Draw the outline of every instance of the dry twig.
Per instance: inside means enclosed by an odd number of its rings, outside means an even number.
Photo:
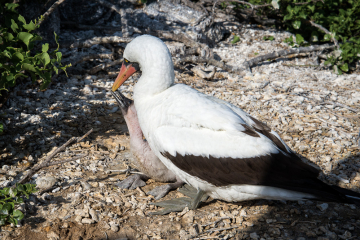
[[[78,24],[74,22],[68,21],[61,21],[61,24],[64,25],[70,26],[78,29],[91,30],[97,30],[114,31],[121,31],[121,27],[101,26],[103,25],[86,25]]]
[[[314,21],[309,21],[310,24],[315,27],[319,29],[327,34],[329,34],[337,49],[339,48],[339,46],[338,42],[334,36],[334,33],[331,32],[322,26],[313,22]]]
[[[40,164],[36,165],[30,169],[30,171],[24,176],[20,179],[18,183],[21,184],[25,182],[41,169],[45,167],[56,165],[72,161],[74,161],[83,157],[87,155],[79,155],[75,157],[69,159],[61,160],[54,162],[50,162],[51,159],[58,153],[64,150],[69,145],[75,141],[78,142],[82,141],[82,140],[90,134],[93,130],[92,128],[90,131],[89,131],[84,135],[80,138],[73,137],[60,147],[56,149]]]
[[[79,63],[86,61],[88,61],[94,59],[112,59],[113,55],[111,54],[95,54],[91,55],[87,55],[83,56],[79,59],[77,59],[73,64],[72,62],[72,66],[74,66]]]
[[[124,60],[120,59],[117,59],[117,60],[107,63],[103,63],[98,65],[94,67],[89,70],[88,71],[89,74],[94,74],[102,70],[104,70],[109,67],[119,64]]]
[[[305,53],[317,51],[328,50],[333,49],[336,47],[333,45],[329,44],[326,44],[322,45],[314,45],[307,47],[293,48],[277,51],[275,51],[271,53],[259,56],[252,59],[244,62],[243,66],[247,68],[250,68],[256,65],[261,62],[271,59],[273,59],[286,56],[293,54]]]
[[[190,62],[195,64],[202,63],[206,63],[222,69],[229,72],[241,75],[244,75],[243,69],[234,68],[225,64],[225,63],[218,61],[213,58],[203,58],[199,56],[188,56],[190,57],[185,57],[177,59],[174,63],[174,66],[179,67],[181,62]]]
[[[55,2],[43,15],[42,21],[41,19],[37,24],[37,25],[41,25],[50,15],[57,7],[65,1],[66,0],[59,0]]]
[[[90,39],[78,40],[74,42],[64,41],[65,42],[60,42],[62,48],[88,48],[92,46],[97,44],[112,43],[129,43],[133,38],[122,37],[116,36],[110,36],[108,37],[95,37]]]
[[[114,5],[104,0],[92,0],[95,1],[102,5],[111,9],[119,14],[121,14],[121,9]]]

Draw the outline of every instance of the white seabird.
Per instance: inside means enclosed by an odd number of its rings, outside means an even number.
[[[112,91],[116,91],[125,80],[140,68],[142,75],[134,87],[134,102],[142,132],[154,154],[162,161],[164,165],[183,181],[198,189],[200,193],[205,193],[214,198],[231,202],[258,199],[298,200],[305,199],[353,203],[359,201],[360,194],[334,186],[327,185],[318,179],[319,170],[303,162],[284,142],[275,131],[235,106],[226,102],[199,92],[184,84],[175,84],[173,64],[170,52],[164,43],[158,38],[147,35],[143,35],[136,38],[126,46],[123,56],[124,62],[120,72],[113,86]]]

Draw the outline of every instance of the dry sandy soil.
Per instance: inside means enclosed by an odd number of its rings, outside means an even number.
[[[19,84],[11,94],[8,102],[0,111],[11,115],[5,123],[5,134],[0,137],[1,187],[8,186],[21,177],[23,171],[45,158],[54,147],[60,146],[73,136],[80,137],[93,127],[95,131],[82,142],[71,146],[54,159],[65,159],[82,153],[87,156],[77,161],[44,169],[32,178],[32,183],[41,178],[54,178],[52,189],[32,197],[20,207],[27,215],[18,227],[5,226],[1,228],[0,238],[32,240],[55,239],[211,239],[313,239],[321,240],[360,239],[360,207],[347,204],[326,203],[313,201],[271,201],[263,200],[235,203],[229,203],[208,198],[197,210],[188,210],[163,216],[149,215],[158,208],[150,204],[154,199],[145,193],[161,184],[149,179],[146,186],[133,190],[119,190],[114,184],[126,177],[121,171],[132,165],[127,128],[114,100],[106,91],[112,84],[113,78],[100,71],[98,75],[72,75],[58,79],[43,93],[30,84]],[[263,63],[253,68],[253,72],[242,77],[229,74],[219,69],[212,81],[207,81],[193,74],[190,67],[186,70],[176,70],[177,82],[187,84],[205,93],[228,101],[250,113],[276,130],[290,147],[312,163],[320,167],[324,172],[321,178],[328,183],[360,192],[360,153],[356,139],[360,125],[360,77],[356,73],[340,76],[323,67],[314,68],[311,56],[305,54]],[[230,45],[231,37],[212,50],[229,65],[235,66],[260,54],[264,54],[289,47],[283,41],[290,33],[251,27],[240,35],[242,41]],[[136,76],[122,87],[122,91],[130,97]],[[177,191],[173,191],[164,198],[171,199],[184,196]],[[90,51],[111,51],[102,46],[97,46]],[[263,36],[274,35],[275,41],[264,41]],[[82,68],[90,68],[91,63],[85,63]]]

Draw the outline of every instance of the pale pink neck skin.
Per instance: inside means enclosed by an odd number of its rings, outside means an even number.
[[[177,180],[175,175],[169,170],[164,165],[152,151],[147,141],[143,139],[143,134],[141,129],[139,123],[136,110],[134,105],[135,104],[131,103],[127,110],[122,108],[121,109],[123,115],[127,125],[129,131],[130,139],[130,143],[131,151],[137,160],[138,160],[136,164],[140,171],[146,175],[158,181],[165,182],[171,182]]]

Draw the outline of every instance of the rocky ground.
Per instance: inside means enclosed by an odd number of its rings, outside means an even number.
[[[39,191],[20,207],[27,214],[19,226],[6,226],[1,229],[0,238],[11,239],[182,239],[360,239],[360,208],[354,205],[304,201],[268,201],[264,200],[235,203],[231,203],[210,199],[197,210],[188,210],[163,216],[149,215],[158,208],[150,204],[155,199],[145,193],[161,184],[149,179],[145,187],[132,190],[119,190],[114,184],[126,177],[124,170],[132,166],[127,128],[115,101],[109,92],[115,78],[100,71],[98,75],[77,74],[61,75],[43,92],[29,82],[16,85],[7,102],[1,109],[1,114],[5,114],[5,132],[0,138],[0,187],[10,186],[22,176],[29,167],[43,160],[56,147],[60,146],[73,136],[80,137],[92,128],[94,132],[82,142],[73,145],[53,159],[64,159],[81,154],[87,155],[79,160],[44,169],[33,176],[32,181],[42,188],[53,186],[48,192]],[[290,147],[324,171],[321,177],[326,182],[360,192],[360,150],[356,141],[360,126],[360,76],[355,73],[340,76],[327,69],[315,68],[312,55],[299,55],[265,62],[253,68],[251,72],[242,77],[227,73],[219,69],[211,81],[202,79],[189,70],[176,70],[176,82],[187,84],[207,94],[212,95],[235,104],[276,130]],[[217,56],[229,65],[236,66],[253,57],[290,47],[282,42],[290,33],[249,26],[240,34],[236,26],[228,28],[231,32],[240,35],[241,42],[230,44],[233,35],[218,44],[213,50]],[[130,98],[138,74],[121,86],[122,92]],[[97,45],[85,51],[92,52],[112,52],[103,46]],[[92,31],[68,32],[64,35],[97,35]],[[164,199],[169,199],[184,196],[174,190]],[[91,62],[80,65],[82,70],[97,64]],[[274,41],[264,41],[263,36],[274,36]],[[74,54],[85,54],[72,50]]]

